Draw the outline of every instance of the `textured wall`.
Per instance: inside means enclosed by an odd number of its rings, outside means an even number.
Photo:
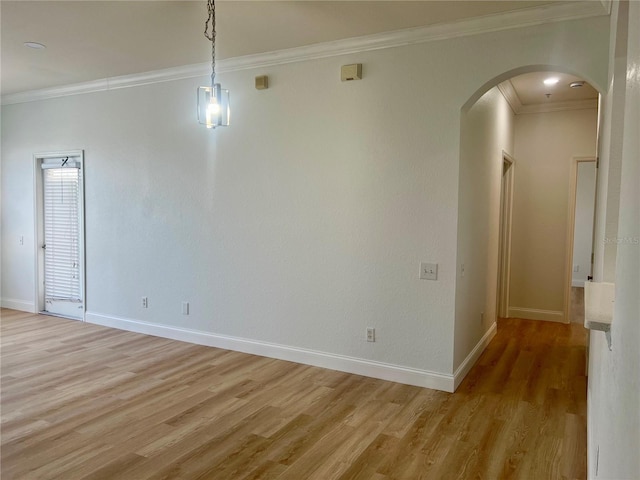
[[[480,98],[470,109],[462,114],[459,194],[458,237],[458,267],[456,277],[456,313],[454,359],[454,369],[458,367],[488,329],[496,320],[496,299],[498,264],[501,178],[502,179],[503,152],[512,155],[514,134],[514,113],[498,88],[494,87]],[[481,312],[484,312],[484,321],[481,321]],[[464,275],[461,271],[464,263]]]
[[[206,77],[2,107],[2,297],[33,306],[34,286],[33,152],[85,149],[87,313],[216,333],[447,374],[453,371],[454,325],[461,107],[487,82],[524,65],[562,65],[602,84],[606,81],[608,21],[603,17],[525,28],[220,75],[221,83],[232,91],[233,127],[212,132],[197,126],[194,117],[194,89]],[[340,83],[340,65],[363,62],[363,81]],[[419,261],[439,262],[438,282],[418,280]],[[270,75],[270,89],[256,92],[252,79],[261,73]],[[377,343],[365,343],[366,326],[377,328]],[[181,316],[181,301],[191,302],[191,315]],[[149,297],[149,309],[140,307],[140,296]],[[17,245],[18,236],[25,235],[25,246]]]

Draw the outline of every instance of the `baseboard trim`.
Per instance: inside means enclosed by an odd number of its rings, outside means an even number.
[[[572,280],[572,287],[575,287],[584,288],[584,283],[585,285],[586,280]]]
[[[514,318],[548,321],[560,323],[567,323],[565,317],[564,312],[560,311],[554,311],[535,309],[513,307],[509,307],[508,311],[509,315],[507,316]]]
[[[32,302],[21,300],[16,299],[2,298],[0,302],[2,308],[6,308],[21,311],[32,313],[37,313],[36,308],[34,303]]]
[[[230,350],[324,368],[416,386],[450,392],[454,392],[454,375],[445,374],[330,353],[230,336],[172,326],[163,325],[86,311],[85,319],[88,323],[197,344]]]
[[[469,354],[457,369],[454,374],[454,391],[460,385],[468,373],[477,361],[487,346],[495,336],[497,331],[497,324],[494,322]]]

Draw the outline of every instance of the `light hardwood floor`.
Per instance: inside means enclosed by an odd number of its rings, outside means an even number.
[[[2,310],[2,393],[1,460],[2,479],[263,479],[320,480],[461,479],[586,479],[586,421],[585,332],[582,326],[508,319],[499,321],[498,333],[455,395],[255,356],[126,332],[52,317]]]
[[[577,323],[584,324],[584,288],[578,287],[572,287],[571,290],[570,318],[571,323]]]

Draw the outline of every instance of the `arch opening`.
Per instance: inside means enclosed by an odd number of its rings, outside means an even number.
[[[601,95],[605,90],[604,86],[600,85],[596,82],[588,75],[560,65],[525,65],[504,72],[488,80],[475,91],[464,104],[461,109],[463,112],[467,111],[485,94],[493,88],[506,81],[523,74],[542,72],[553,73],[563,73],[576,76],[581,78],[590,85]]]
[[[576,158],[596,157],[599,94],[604,90],[588,77],[563,66],[549,65],[527,65],[506,71],[482,84],[461,107],[455,324],[454,365],[458,365],[496,321],[499,315],[568,323],[571,289],[573,224],[569,225],[572,201],[570,197],[572,166]],[[522,83],[541,82],[552,75],[560,77],[559,87],[569,91],[569,80],[584,82],[581,95],[573,95],[582,87],[575,87],[568,97],[550,86],[541,87],[528,98],[520,91]],[[510,168],[504,169],[506,158]]]

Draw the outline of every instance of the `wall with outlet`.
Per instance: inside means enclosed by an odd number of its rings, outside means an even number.
[[[5,156],[7,152],[5,146],[7,139],[3,128],[0,137],[1,154],[0,159],[0,204],[1,208],[0,223],[0,269],[1,307],[31,312],[35,311],[35,269],[33,172],[33,159],[20,159],[18,164],[12,162]],[[5,114],[6,106],[0,109],[1,126],[8,120]]]
[[[638,453],[640,438],[640,351],[638,344],[640,337],[640,305],[638,298],[640,285],[640,147],[640,2],[613,4],[611,26],[609,91],[602,99],[604,113],[602,135],[609,140],[600,144],[600,165],[598,177],[598,197],[595,251],[597,259],[594,270],[594,281],[613,281],[616,286],[610,350],[603,332],[592,331],[590,335],[588,388],[588,479],[640,479],[640,457]],[[613,242],[615,246],[615,268],[607,264],[611,252],[608,248]],[[612,105],[623,105],[622,111],[611,109]],[[607,217],[616,212],[616,222]],[[612,228],[616,229],[610,238]]]
[[[500,198],[503,151],[511,155],[513,151],[514,127],[514,114],[507,101],[495,86],[467,110],[462,111],[458,201],[459,207],[457,249],[456,299],[454,357],[454,370],[458,368],[488,330],[496,322],[496,298],[499,242]]]
[[[319,364],[379,376],[451,390],[454,369],[483,328],[475,305],[486,294],[473,290],[468,319],[456,303],[458,277],[459,212],[465,216],[495,200],[476,206],[471,199],[485,196],[486,185],[467,180],[460,207],[460,109],[484,84],[505,80],[505,74],[524,65],[561,64],[602,85],[606,78],[608,22],[605,16],[494,32],[262,68],[219,73],[220,82],[232,92],[233,126],[212,131],[199,127],[194,117],[196,85],[207,83],[206,76],[2,107],[2,296],[33,303],[34,288],[33,189],[33,152],[84,148],[85,153],[87,321],[140,329],[155,327],[157,333],[231,345],[308,362],[315,351]],[[465,254],[469,277],[496,284],[478,272],[489,251],[487,239],[468,239]],[[340,66],[362,62],[365,73],[361,81],[340,82]],[[437,281],[419,280],[419,262],[438,263]],[[254,77],[269,74],[269,90],[255,90]],[[25,255],[15,255],[20,234],[25,234]],[[366,327],[375,328],[375,342],[366,342]],[[182,315],[184,301],[190,302],[189,315]],[[141,307],[142,296],[148,297],[148,308]],[[469,228],[482,229],[469,218]],[[467,333],[467,321],[477,324]]]

